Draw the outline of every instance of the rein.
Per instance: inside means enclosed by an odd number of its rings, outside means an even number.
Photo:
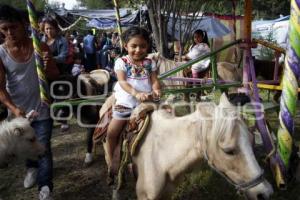
[[[248,190],[256,186],[264,181],[264,170],[261,170],[260,174],[251,180],[250,181],[238,184],[233,181],[224,173],[219,170],[211,163],[207,154],[207,150],[205,151],[204,152],[204,156],[210,167],[219,174],[227,180],[230,184],[234,185],[237,190],[242,193],[243,193]]]

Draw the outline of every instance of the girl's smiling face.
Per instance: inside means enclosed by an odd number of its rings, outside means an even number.
[[[149,47],[149,45],[145,39],[141,36],[140,35],[136,35],[130,39],[129,40],[124,46],[127,51],[129,56],[130,56],[133,61],[140,61],[144,59],[147,55]]]
[[[202,42],[203,40],[203,38],[201,34],[196,33],[193,35],[194,41],[197,45],[198,44]]]

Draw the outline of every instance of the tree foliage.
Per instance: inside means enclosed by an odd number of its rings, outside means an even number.
[[[191,34],[184,34],[192,32],[192,24],[195,19],[204,13],[200,11],[206,10],[206,8],[214,2],[217,2],[217,0],[148,0],[147,4],[152,30],[153,35],[157,49],[163,56],[168,57],[168,51],[167,47],[168,41],[167,31],[168,23],[172,21],[171,27],[174,30],[170,32],[175,32],[175,24],[180,23],[181,27],[179,35],[181,35],[179,39],[181,44],[185,43],[189,38]],[[187,17],[187,15],[189,20],[185,20],[185,24],[181,23],[181,19]]]
[[[114,7],[113,0],[77,0],[78,3],[82,6],[87,8],[88,9],[113,9]],[[145,4],[145,1],[143,0],[118,0],[119,6],[121,7],[125,7],[136,8],[139,6],[137,5]]]
[[[244,14],[244,8],[245,0],[118,0],[121,7],[126,7],[137,8],[141,5],[147,5],[151,26],[156,48],[162,55],[167,56],[167,25],[172,16],[174,32],[175,30],[175,22],[181,19],[182,16],[189,14],[192,19],[203,13],[211,13],[231,15],[231,14],[242,15]],[[253,13],[256,18],[271,18],[273,19],[279,17],[279,14],[288,15],[290,11],[290,1],[286,0],[253,0]],[[77,0],[83,6],[87,7],[88,9],[107,8],[113,8],[113,0]],[[192,25],[186,24],[182,32],[189,32]],[[186,42],[188,38],[183,34],[180,40],[182,44]],[[172,13],[176,15],[171,15]]]
[[[258,18],[271,19],[278,18],[280,14],[285,15],[289,15],[290,11],[290,1],[288,0],[254,0],[252,1],[253,7],[253,13],[255,17],[255,18],[260,19]],[[225,0],[215,1],[213,0],[209,2],[206,2],[206,6],[205,10],[201,10],[204,12],[220,14],[232,14],[233,8],[233,2],[235,2],[236,8],[235,6],[236,15],[243,15],[244,11],[244,8],[245,0]]]
[[[77,1],[80,5],[81,6],[86,7],[88,9],[102,9],[107,8],[105,9],[109,8],[113,9],[114,7],[113,1],[111,0],[77,0]]]
[[[192,9],[198,9],[204,12],[207,12],[221,14],[232,14],[233,2],[237,3],[236,4],[236,14],[243,15],[244,11],[244,6],[245,0],[217,0],[205,1],[201,0],[197,1],[182,0],[177,2],[182,5],[186,5],[188,3],[192,1],[193,5]],[[287,15],[290,13],[290,0],[253,0],[253,12],[256,18],[263,18],[272,19],[276,18],[280,15],[278,14]],[[89,9],[113,8],[113,0],[76,0],[82,5]],[[139,5],[143,5],[150,2],[157,2],[154,0],[119,0],[120,7],[138,7]],[[17,0],[1,0],[7,2],[18,2],[16,3],[11,3],[15,5],[23,3]],[[163,4],[171,4],[172,0],[165,0]],[[205,10],[202,9],[205,8]]]
[[[1,4],[5,4],[10,5],[16,8],[23,9],[21,10],[25,10],[27,9],[26,5],[26,1],[24,0],[1,0]],[[35,6],[36,10],[41,11],[43,11],[44,10],[45,2],[44,0],[32,0],[32,1]]]
[[[290,13],[290,1],[288,0],[263,0],[265,1],[257,0],[253,0],[253,10],[256,18],[272,19],[277,18],[278,18],[280,14],[285,15],[289,15]]]

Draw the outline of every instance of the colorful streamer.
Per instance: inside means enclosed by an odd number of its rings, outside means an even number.
[[[27,8],[31,27],[33,44],[35,55],[35,59],[39,81],[40,96],[41,98],[42,103],[49,105],[50,102],[49,91],[47,80],[44,70],[44,66],[42,58],[42,54],[39,37],[39,29],[37,21],[37,13],[33,4],[31,0],[27,0]]]
[[[300,14],[299,10],[300,4],[300,0],[291,0],[291,13],[289,27],[289,43],[286,56],[284,73],[282,83],[282,95],[280,105],[280,115],[279,113],[280,126],[277,134],[278,140],[277,150],[280,163],[283,168],[282,170],[286,173],[289,168],[289,163],[293,145],[294,121],[294,117],[296,113],[296,107],[298,95],[298,80],[300,76],[300,19],[299,21]]]

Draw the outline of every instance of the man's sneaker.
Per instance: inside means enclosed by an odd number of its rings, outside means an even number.
[[[39,194],[39,200],[53,200],[50,190],[48,186],[43,186],[40,191]]]
[[[24,188],[30,188],[36,183],[37,175],[37,168],[28,168],[27,171],[27,173],[24,179]]]
[[[85,166],[86,165],[90,165],[91,164],[93,160],[93,156],[92,153],[86,153],[86,155],[84,161]]]

